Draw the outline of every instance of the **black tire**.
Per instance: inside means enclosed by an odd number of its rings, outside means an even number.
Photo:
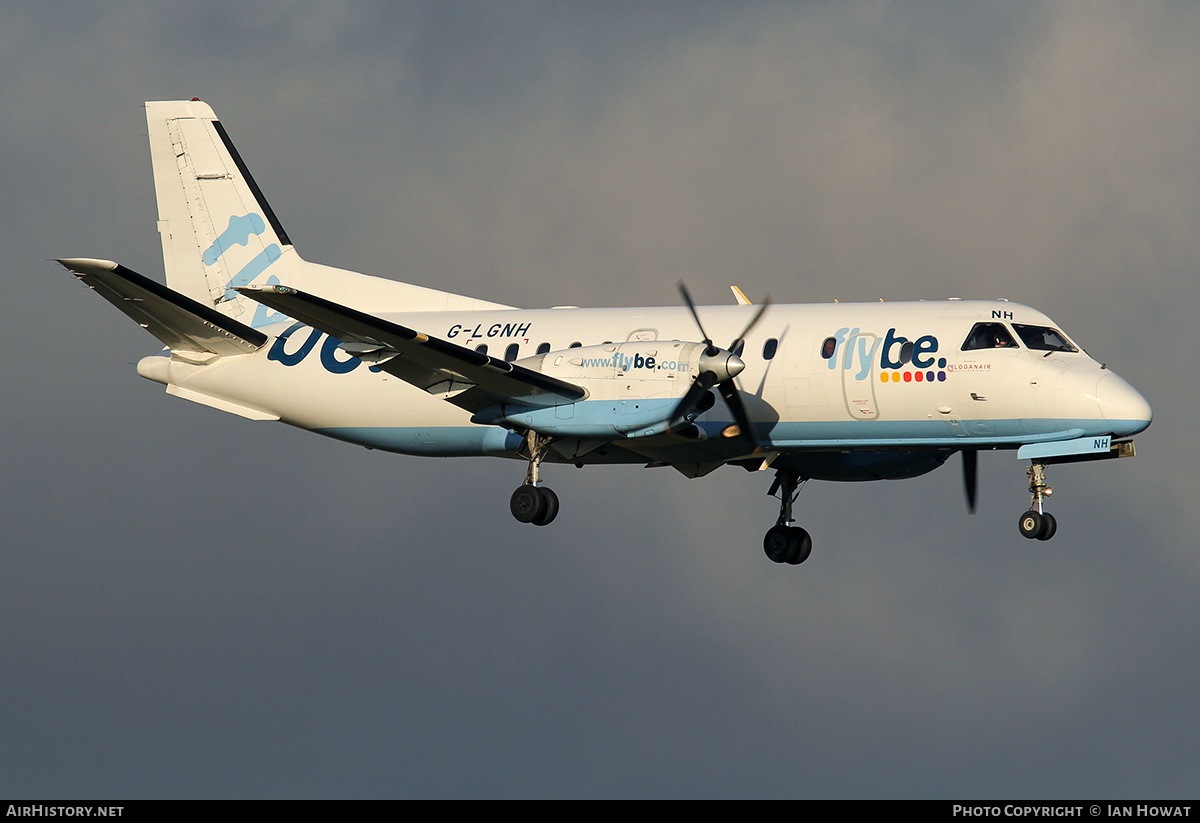
[[[777,525],[768,530],[764,539],[764,550],[767,556],[772,562],[779,563],[785,562],[791,546],[790,529],[783,525]]]
[[[538,487],[537,490],[544,499],[545,507],[543,512],[531,522],[538,526],[543,526],[547,525],[553,521],[559,512],[559,498],[553,490],[547,487]]]
[[[1045,541],[1049,540],[1055,535],[1057,528],[1056,519],[1049,513],[1044,512],[1042,515],[1044,523],[1042,528],[1037,537],[1038,540]]]
[[[785,562],[791,565],[798,565],[806,561],[811,554],[812,546],[811,535],[803,528],[796,527],[791,529],[792,545]]]
[[[544,513],[547,505],[546,499],[537,488],[529,485],[522,485],[515,490],[510,499],[510,511],[515,519],[523,523],[529,523],[533,522]]]
[[[1019,529],[1022,536],[1028,539],[1036,539],[1045,527],[1045,519],[1040,513],[1031,510],[1021,514],[1019,521]]]

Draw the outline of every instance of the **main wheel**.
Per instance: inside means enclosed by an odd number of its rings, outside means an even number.
[[[767,556],[772,562],[779,563],[785,562],[790,546],[790,529],[783,525],[776,525],[767,532],[764,539],[764,550]]]
[[[543,516],[547,508],[547,498],[541,494],[539,489],[530,485],[522,485],[515,490],[510,499],[510,510],[515,519],[523,523],[535,522],[539,517]]]
[[[812,548],[812,542],[811,537],[807,531],[802,528],[796,527],[791,529],[792,545],[787,556],[784,561],[791,565],[797,565],[803,563],[809,558]]]
[[[559,499],[555,492],[549,488],[543,486],[535,489],[543,498],[545,505],[544,511],[531,522],[538,526],[543,526],[547,525],[554,520],[559,511]]]
[[[1049,540],[1055,535],[1057,528],[1056,518],[1048,512],[1042,512],[1043,524],[1042,529],[1037,536],[1037,540],[1045,541]]]
[[[1022,536],[1028,539],[1034,539],[1039,537],[1045,527],[1046,522],[1042,514],[1036,511],[1030,510],[1021,514],[1019,521],[1019,529]]]
[[[777,525],[769,530],[764,539],[764,550],[768,558],[774,562],[795,565],[802,563],[811,555],[812,543],[809,533],[802,528]]]

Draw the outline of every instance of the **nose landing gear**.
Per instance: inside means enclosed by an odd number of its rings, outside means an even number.
[[[1046,484],[1045,471],[1045,464],[1033,462],[1027,471],[1031,496],[1030,510],[1022,514],[1019,520],[1019,530],[1023,537],[1045,541],[1051,539],[1057,531],[1057,524],[1053,515],[1043,511],[1043,503],[1045,498],[1052,494],[1052,489]]]
[[[795,473],[779,470],[768,494],[772,496],[779,492],[778,496],[781,501],[780,514],[776,524],[766,534],[764,540],[764,550],[768,558],[774,562],[795,565],[802,563],[810,556],[812,547],[811,537],[805,529],[790,525],[793,521],[792,508],[803,482]]]

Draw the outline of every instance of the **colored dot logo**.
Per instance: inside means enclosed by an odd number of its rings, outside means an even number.
[[[903,382],[908,383],[915,382],[919,383],[924,382],[932,383],[937,382],[945,382],[947,373],[943,370],[936,371],[892,371],[880,373],[880,382],[885,383],[891,382],[896,383]]]

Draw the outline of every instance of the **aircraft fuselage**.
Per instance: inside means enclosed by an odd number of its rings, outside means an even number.
[[[1121,437],[1143,430],[1150,421],[1149,405],[1128,383],[1080,350],[1036,351],[1014,340],[1015,346],[963,349],[970,331],[980,323],[1059,328],[1043,313],[1009,301],[955,301],[773,306],[745,343],[738,383],[765,448],[780,450],[1015,447],[1027,443],[1109,434]],[[386,374],[340,349],[338,340],[287,318],[259,328],[274,339],[259,353],[200,366],[159,356],[144,360],[141,371],[153,379],[239,403],[296,426],[375,448],[415,455],[515,455],[522,438],[493,426],[472,424],[470,413]],[[621,396],[653,402],[645,383],[626,380],[648,361],[662,385],[661,400],[674,404],[681,391],[671,391],[670,381],[689,382],[696,376],[670,358],[671,344],[695,341],[698,335],[686,308],[669,307],[428,312],[385,316],[389,319],[471,349],[485,344],[489,353],[554,375],[553,358],[583,352],[590,377],[612,380],[608,398],[576,404],[602,403],[616,432],[621,429]],[[754,306],[719,306],[700,309],[706,329],[718,341],[738,334]],[[720,402],[695,421],[711,438],[731,424],[729,411]],[[662,350],[657,356],[625,352]]]

